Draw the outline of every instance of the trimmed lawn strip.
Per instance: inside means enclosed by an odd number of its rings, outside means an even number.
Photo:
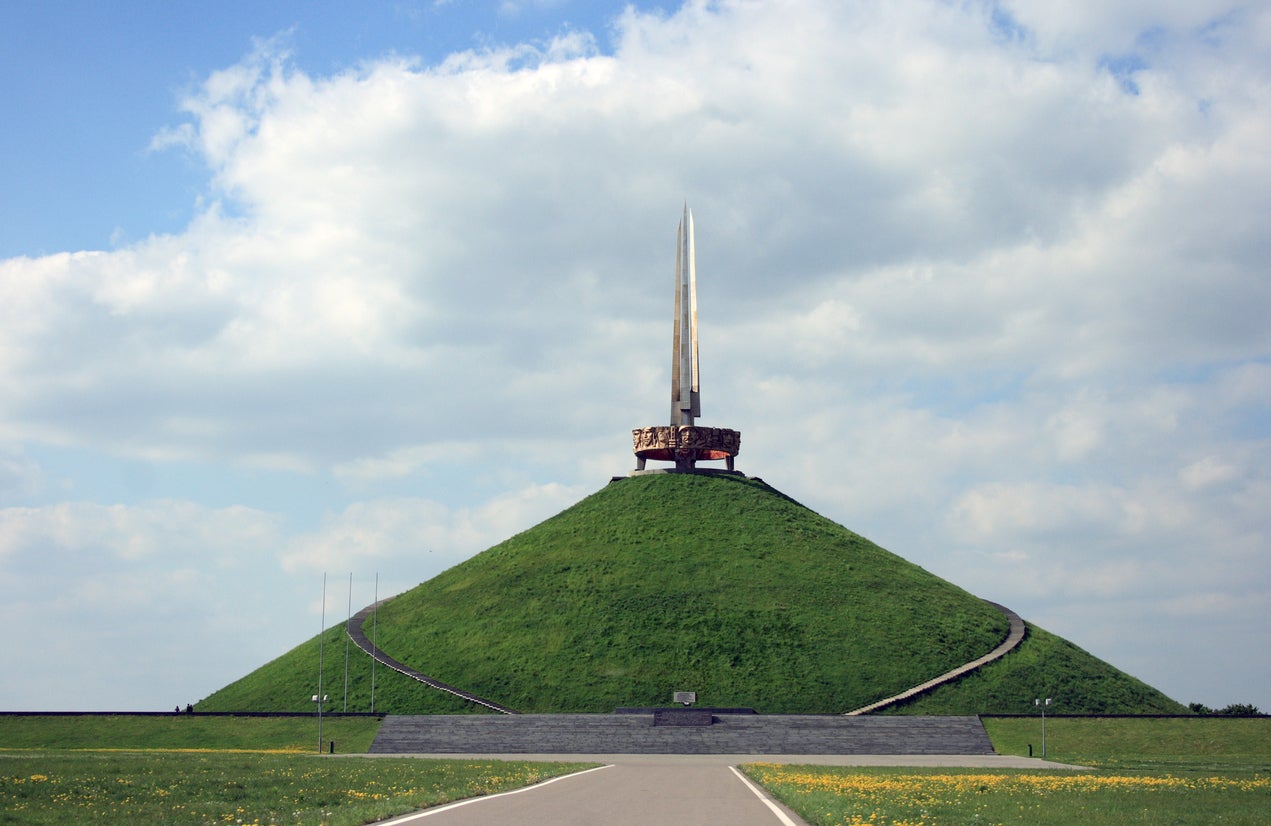
[[[318,748],[318,722],[316,717],[232,717],[183,714],[148,716],[86,715],[0,715],[0,749],[31,748],[54,749],[192,749],[317,752]],[[338,753],[366,754],[382,722],[380,717],[347,717],[324,715],[322,722],[322,750],[327,751],[333,739]]]
[[[1102,768],[1126,770],[1215,772],[1254,772],[1271,773],[1271,717],[1249,718],[1078,718],[1048,717],[1046,721],[1047,759]],[[984,717],[983,722],[997,753],[1026,756],[1031,743],[1034,756],[1041,757],[1041,722],[1039,718],[1002,718]]]

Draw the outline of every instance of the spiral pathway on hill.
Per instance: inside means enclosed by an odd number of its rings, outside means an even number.
[[[958,679],[988,663],[1000,658],[1013,649],[1022,641],[1026,633],[1026,624],[1017,614],[1004,606],[988,600],[983,600],[1005,614],[1009,622],[1008,634],[1002,643],[987,654],[934,678],[891,697],[887,698],[845,713],[849,716],[867,714],[912,698],[938,686]]]
[[[1026,624],[1015,612],[997,603],[985,600],[1005,615],[1009,623],[1008,633],[1004,641],[987,654],[898,694],[845,713],[846,716],[856,716],[870,713],[915,697],[940,685],[954,681],[990,662],[999,659],[1018,645],[1026,634]],[[478,696],[425,675],[401,663],[378,648],[366,637],[362,627],[380,605],[389,600],[384,599],[363,609],[353,616],[349,622],[347,632],[353,643],[379,663],[425,685],[504,714],[518,714],[516,710]]]
[[[368,640],[362,629],[364,622],[374,613],[377,608],[389,599],[383,599],[363,609],[350,619],[347,629],[348,636],[355,644],[377,662],[401,674],[426,685],[504,714],[517,714],[515,710],[439,681],[408,667],[388,655]]]

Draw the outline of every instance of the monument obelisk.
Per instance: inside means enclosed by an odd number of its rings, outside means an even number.
[[[694,232],[692,213],[685,204],[683,216],[677,230],[670,426],[643,427],[632,431],[637,467],[634,472],[735,473],[734,460],[740,449],[740,433],[734,430],[696,426],[696,418],[701,415]],[[726,470],[698,470],[695,463],[710,460],[725,460]],[[645,470],[648,459],[675,462],[675,469]]]
[[[674,330],[673,337],[671,426],[692,426],[700,414],[700,382],[698,344],[695,254],[692,214],[685,204],[683,217],[677,231],[677,243]]]

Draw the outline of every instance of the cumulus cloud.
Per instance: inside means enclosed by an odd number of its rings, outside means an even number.
[[[81,562],[95,557],[107,563],[132,562],[161,555],[168,562],[187,562],[211,547],[221,549],[217,560],[227,562],[244,554],[256,553],[276,539],[276,518],[244,506],[212,509],[191,502],[161,501],[138,506],[108,505],[74,502],[42,507],[19,507],[0,510],[0,556],[41,561],[45,547],[53,546],[65,553],[83,554]]]
[[[1267,225],[1271,215],[1266,11],[1217,2],[1161,4],[932,3],[915,0],[875,6],[835,3],[689,3],[671,15],[624,10],[607,31],[457,53],[435,64],[395,55],[322,76],[299,70],[278,38],[192,87],[180,102],[181,120],[155,138],[155,150],[188,152],[209,171],[198,215],[186,230],[107,250],[0,261],[0,490],[19,491],[0,525],[9,560],[39,537],[61,553],[136,562],[167,546],[221,560],[220,547],[256,548],[281,577],[407,561],[431,550],[451,563],[559,509],[631,464],[627,431],[665,418],[672,233],[684,199],[696,212],[706,422],[743,430],[742,468],[975,592],[1039,611],[1055,630],[1096,634],[1086,616],[1152,623],[1183,615],[1193,622],[1226,594],[1232,612],[1265,613],[1267,446]],[[52,449],[179,467],[217,468],[226,481],[254,467],[304,491],[284,506],[220,491],[217,504],[59,501],[41,455]],[[1169,676],[1173,693],[1215,692],[1220,687],[1193,674]],[[1231,671],[1250,687],[1270,676],[1246,663]],[[1111,640],[1103,653],[1115,662],[1130,646]]]
[[[555,483],[513,492],[472,508],[451,509],[432,501],[416,499],[393,499],[356,502],[338,514],[329,515],[318,531],[293,538],[280,558],[286,570],[333,570],[349,564],[362,569],[374,566],[402,567],[402,558],[428,558],[425,567],[438,572],[569,506],[582,497],[582,492]]]

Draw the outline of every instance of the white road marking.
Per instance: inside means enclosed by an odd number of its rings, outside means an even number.
[[[754,784],[741,772],[734,766],[729,766],[730,770],[746,785],[748,789],[758,797],[779,819],[784,826],[799,826],[785,814],[776,803],[771,800],[761,789]]]
[[[379,826],[397,826],[453,809],[470,804],[538,789],[555,782],[612,767],[612,765],[605,765],[553,778],[530,786],[492,795],[487,795],[469,798],[441,806],[402,816],[386,821],[380,822]]]

